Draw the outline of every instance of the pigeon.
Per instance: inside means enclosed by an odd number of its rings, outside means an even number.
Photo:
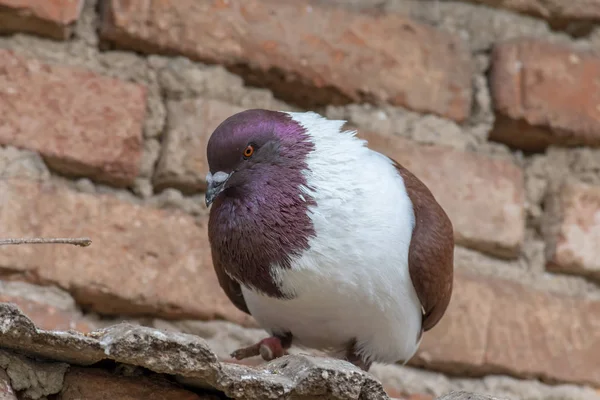
[[[395,160],[369,148],[354,130],[344,130],[345,121],[329,119],[313,111],[296,112],[250,109],[236,113],[220,123],[209,138],[206,151],[209,168],[205,201],[209,211],[208,234],[213,265],[220,286],[234,306],[253,318],[269,334],[256,344],[235,350],[230,356],[238,360],[258,355],[267,361],[287,355],[292,345],[320,351],[347,361],[367,372],[373,363],[406,363],[418,350],[424,332],[434,327],[445,314],[453,290],[453,227],[446,213],[425,184]]]

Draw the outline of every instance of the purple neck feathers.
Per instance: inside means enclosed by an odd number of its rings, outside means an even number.
[[[290,268],[293,256],[299,256],[308,246],[309,238],[315,234],[313,225],[308,213],[308,207],[315,204],[314,199],[300,190],[302,185],[308,187],[303,171],[309,168],[306,161],[308,155],[315,147],[303,128],[285,114],[279,113],[277,117],[268,122],[272,125],[267,127],[276,133],[273,145],[274,156],[271,161],[258,163],[249,169],[243,183],[226,191],[215,200],[210,211],[209,232],[213,256],[232,278],[245,285],[253,288],[273,297],[291,297],[283,294],[272,274],[272,267]]]

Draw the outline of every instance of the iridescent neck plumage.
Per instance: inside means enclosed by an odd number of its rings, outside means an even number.
[[[235,185],[225,190],[213,204],[209,220],[209,235],[214,257],[218,257],[228,275],[243,285],[276,297],[284,297],[272,275],[272,267],[290,268],[293,257],[298,256],[308,247],[310,237],[315,234],[309,214],[309,207],[315,203],[312,197],[303,190],[307,185],[305,172],[307,168],[306,158],[315,147],[302,127],[291,121],[289,126],[285,128],[285,135],[278,138],[277,155],[269,162],[257,164],[245,171],[243,178]]]

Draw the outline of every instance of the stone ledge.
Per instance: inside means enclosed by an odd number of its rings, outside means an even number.
[[[142,367],[154,372],[173,375],[181,384],[221,392],[232,399],[278,399],[311,398],[336,399],[389,399],[379,381],[345,361],[305,355],[290,355],[256,367],[220,362],[205,340],[193,335],[165,331],[123,323],[86,334],[73,331],[47,331],[39,329],[13,304],[4,303],[0,305],[0,347],[33,356],[81,366],[89,366],[105,360]],[[483,396],[457,392],[446,394],[442,399],[493,399]]]
[[[379,381],[348,363],[337,360],[308,356],[288,356],[255,368],[247,366],[221,363],[203,339],[193,335],[174,333],[123,323],[85,335],[74,331],[46,331],[39,329],[11,303],[0,304],[0,347],[19,351],[28,355],[79,365],[88,366],[103,360],[107,360],[144,367],[154,372],[175,375],[183,382],[196,386],[217,390],[234,399],[262,399],[318,396],[334,399],[388,399]]]

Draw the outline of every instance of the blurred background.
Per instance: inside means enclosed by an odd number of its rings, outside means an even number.
[[[242,109],[314,110],[330,118],[342,119],[374,148],[396,159],[425,182],[448,213],[455,227],[455,287],[451,305],[441,322],[425,336],[421,348],[407,366],[374,366],[371,371],[392,396],[426,400],[459,388],[514,399],[600,399],[600,143],[600,0],[474,0],[470,1],[352,0],[0,0],[0,237],[91,237],[93,244],[86,249],[63,245],[5,246],[0,249],[0,301],[14,303],[41,328],[87,332],[125,320],[162,329],[191,333],[204,337],[222,359],[239,346],[251,344],[264,336],[253,320],[233,307],[219,288],[211,264],[206,232],[207,212],[204,203],[207,138],[221,121]]]

